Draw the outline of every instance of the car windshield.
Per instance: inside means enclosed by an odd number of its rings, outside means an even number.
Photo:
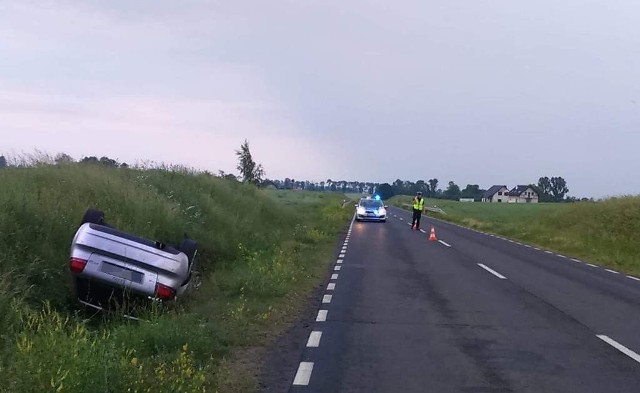
[[[375,200],[364,200],[360,202],[360,206],[364,207],[365,208],[378,208],[383,207],[383,205],[381,201]]]

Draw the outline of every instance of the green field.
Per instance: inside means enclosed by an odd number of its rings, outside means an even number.
[[[287,191],[264,191],[248,185],[184,171],[118,169],[80,164],[19,169],[0,169],[0,391],[15,392],[178,392],[220,391],[249,392],[255,390],[260,351],[296,314],[310,290],[324,278],[337,235],[350,220],[352,209],[341,209],[344,195]],[[196,265],[203,282],[197,291],[178,305],[141,310],[146,322],[129,321],[118,316],[93,315],[77,308],[73,300],[67,265],[71,240],[85,209],[91,206],[104,210],[108,222],[121,229],[155,240],[176,241],[186,234],[199,242],[200,251]]]
[[[640,231],[640,197],[621,197],[598,202],[521,204],[471,203],[443,200],[427,199],[426,206],[437,206],[443,209],[446,214],[427,213],[434,217],[464,225],[473,228],[497,234],[613,268],[640,276],[640,243],[637,238]],[[412,197],[406,196],[397,196],[389,200],[390,204],[406,208]]]

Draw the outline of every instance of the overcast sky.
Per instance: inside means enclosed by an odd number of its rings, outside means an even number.
[[[270,178],[384,181],[438,178],[442,187],[451,179],[461,186],[474,182],[482,187],[536,183],[540,176],[564,176],[574,197],[640,193],[640,5],[637,0],[541,0],[530,2],[508,0],[386,1],[131,1],[0,1],[0,155],[40,149],[50,153],[65,152],[77,158],[86,155],[105,155],[131,163],[141,159],[187,164],[201,169],[235,171],[235,151],[246,137],[255,160],[263,164]]]

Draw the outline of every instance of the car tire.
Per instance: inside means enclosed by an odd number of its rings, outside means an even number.
[[[191,266],[196,256],[198,245],[197,247],[197,242],[193,240],[185,238],[181,243],[178,248],[178,250],[186,254],[188,258],[189,262],[190,267]]]
[[[90,208],[88,209],[87,209],[83,217],[81,224],[89,223],[94,224],[105,225],[104,218],[104,212],[101,211],[96,209]]]

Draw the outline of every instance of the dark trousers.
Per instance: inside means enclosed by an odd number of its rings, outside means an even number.
[[[419,229],[421,216],[422,215],[422,211],[417,209],[413,209],[413,215],[412,228],[414,228]]]

